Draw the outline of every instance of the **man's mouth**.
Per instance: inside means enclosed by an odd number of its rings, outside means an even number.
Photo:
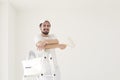
[[[49,31],[49,29],[44,29],[44,31]]]

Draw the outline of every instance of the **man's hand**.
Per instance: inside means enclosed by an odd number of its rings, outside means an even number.
[[[66,45],[64,44],[60,44],[59,43],[58,48],[63,49],[67,48],[66,47]]]
[[[46,41],[42,41],[38,42],[36,46],[37,46],[37,49],[41,51],[41,50],[45,49],[45,45],[46,46],[48,42]]]

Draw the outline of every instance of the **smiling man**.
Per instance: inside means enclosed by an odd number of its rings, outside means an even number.
[[[39,26],[40,30],[40,34],[38,34],[35,38],[35,43],[37,51],[38,51],[37,56],[42,58],[43,59],[43,63],[42,66],[44,66],[43,68],[44,72],[40,72],[42,73],[34,76],[28,77],[24,80],[60,80],[60,75],[59,66],[58,66],[56,57],[55,48],[59,48],[63,50],[64,49],[66,48],[66,44],[59,44],[59,42],[55,37],[53,34],[49,34],[51,27],[51,25],[49,21],[45,20],[42,24],[41,22]]]
[[[41,35],[38,35],[36,42],[36,45],[37,49],[41,50],[44,49],[49,49],[56,48],[65,49],[66,47],[66,45],[64,44],[59,44],[59,41],[56,39],[55,39],[54,35],[49,35],[49,33],[51,26],[50,22],[46,20],[45,22],[41,23],[39,27],[40,27],[41,33]],[[40,36],[44,38],[48,38],[50,39],[39,40],[38,39]],[[50,37],[51,37],[52,38],[50,38]]]

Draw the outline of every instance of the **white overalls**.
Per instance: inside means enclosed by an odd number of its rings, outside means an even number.
[[[36,75],[32,76],[26,76],[25,75],[24,80],[60,80],[60,73],[59,68],[57,62],[55,51],[55,49],[46,49],[48,50],[38,51],[38,49],[36,53],[37,57],[41,57],[43,59],[44,65],[44,69],[46,69],[46,72]],[[35,44],[39,41],[47,39],[55,39],[54,35],[50,35],[47,37],[42,37],[40,34],[36,36],[35,39]]]

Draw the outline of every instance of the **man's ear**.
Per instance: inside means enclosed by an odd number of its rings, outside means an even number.
[[[40,30],[43,30],[41,28],[40,26]]]

